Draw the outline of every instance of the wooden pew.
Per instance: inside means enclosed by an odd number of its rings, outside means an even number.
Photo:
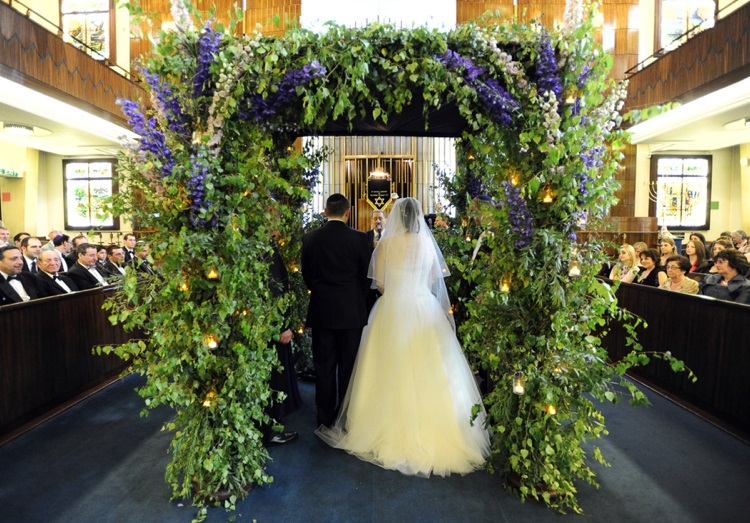
[[[687,379],[687,373],[676,373],[663,361],[652,361],[648,366],[632,370],[633,377],[667,394],[684,406],[705,416],[744,439],[750,439],[750,315],[750,306],[668,291],[636,284],[622,284],[616,293],[621,307],[642,318],[648,323],[648,327],[639,331],[639,340],[647,351],[669,351],[684,362],[696,375],[698,380],[694,383]],[[616,361],[628,352],[622,327],[614,325],[609,335],[604,339],[610,358]]]
[[[131,337],[119,326],[112,326],[107,318],[108,312],[101,309],[109,290],[94,289],[61,296],[57,296],[0,307],[0,445],[117,378],[128,365],[115,355],[96,355],[91,351],[97,345],[122,343]]]

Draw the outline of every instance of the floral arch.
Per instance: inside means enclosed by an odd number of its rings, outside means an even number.
[[[173,2],[176,30],[159,33],[154,55],[145,58],[142,72],[151,101],[122,101],[122,107],[139,137],[120,158],[120,178],[128,190],[115,198],[112,209],[153,232],[149,240],[164,277],[137,284],[133,273],[109,305],[113,320],[147,333],[148,339],[102,349],[118,353],[148,378],[141,390],[149,409],[165,403],[175,408],[173,456],[165,474],[175,497],[192,497],[198,503],[223,488],[231,494],[228,507],[252,484],[272,481],[264,469],[268,455],[257,427],[268,420],[264,410],[272,396],[267,381],[276,361],[269,343],[279,332],[285,316],[294,318],[301,330],[306,295],[297,271],[303,209],[324,151],[301,151],[291,146],[297,136],[364,127],[387,133],[413,113],[424,134],[453,134],[460,137],[460,167],[447,185],[460,216],[436,234],[457,274],[452,284],[461,320],[460,337],[474,364],[485,370],[494,387],[485,399],[494,440],[489,469],[515,475],[521,498],[540,498],[553,507],[579,510],[573,482],[579,478],[596,482],[581,443],[605,433],[601,415],[584,393],[599,399],[616,399],[609,386],[628,366],[608,367],[600,339],[606,318],[620,316],[612,290],[594,278],[604,257],[597,241],[576,239],[580,226],[604,216],[613,200],[619,145],[623,139],[618,111],[623,89],[608,78],[610,59],[594,40],[593,8],[571,2],[564,25],[549,32],[541,24],[489,19],[448,32],[374,24],[354,30],[330,24],[323,35],[296,29],[277,39],[256,33],[243,37],[190,13],[182,2]],[[295,294],[274,300],[267,287],[268,259],[278,230],[278,245],[294,279]],[[481,193],[498,203],[476,210],[469,202]],[[523,378],[523,394],[513,394],[512,378]],[[633,398],[645,398],[631,387]]]

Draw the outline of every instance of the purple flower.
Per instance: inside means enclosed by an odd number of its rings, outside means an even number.
[[[143,75],[162,108],[170,130],[182,138],[186,140],[190,139],[192,132],[192,123],[188,115],[184,114],[178,99],[172,92],[169,86],[164,82],[162,82],[158,74],[152,74],[144,70]]]
[[[579,89],[583,89],[586,85],[589,77],[591,73],[591,68],[589,64],[585,64],[582,69],[581,73],[578,77],[576,82]]]
[[[256,93],[243,100],[240,106],[239,114],[241,118],[246,119],[250,118],[260,123],[273,119],[277,114],[292,103],[298,96],[297,87],[304,86],[325,75],[327,70],[316,60],[298,69],[288,71],[280,81],[273,85],[265,97],[261,93]]]
[[[162,177],[171,176],[175,162],[171,151],[167,145],[164,134],[156,128],[158,124],[154,118],[146,119],[137,102],[125,99],[118,99],[117,103],[120,105],[134,132],[140,136],[137,140],[141,151],[150,153],[155,156],[161,167],[161,171]]]
[[[200,217],[200,213],[208,210],[211,206],[211,202],[206,200],[205,181],[209,172],[208,167],[205,165],[200,157],[191,156],[190,177],[186,185],[190,206],[189,221],[191,225],[204,227],[208,225],[215,226],[218,220],[215,217],[210,221]]]
[[[223,36],[221,32],[212,30],[210,21],[204,28],[198,43],[199,47],[198,51],[196,72],[193,81],[193,97],[198,98],[210,95],[208,82],[210,78],[210,67],[215,61],[215,57],[221,43]]]
[[[512,114],[520,108],[519,102],[509,93],[505,90],[496,78],[490,78],[485,81],[480,80],[486,73],[484,68],[476,66],[469,58],[465,58],[449,48],[444,55],[438,59],[447,69],[456,71],[463,69],[463,78],[477,93],[481,101],[488,109],[492,119],[503,126],[508,126],[513,122]]]
[[[538,55],[535,61],[535,68],[536,82],[540,93],[554,93],[557,100],[560,100],[562,95],[562,87],[558,75],[558,69],[555,57],[555,53],[548,34],[545,34],[542,38],[538,51]]]
[[[507,208],[508,216],[512,231],[516,234],[516,238],[515,246],[520,249],[528,246],[532,244],[534,231],[533,217],[520,193],[520,188],[516,187],[509,181],[503,181],[501,184],[503,188],[504,198],[500,200],[499,204]]]

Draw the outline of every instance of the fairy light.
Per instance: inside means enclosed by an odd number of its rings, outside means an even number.
[[[210,280],[217,280],[219,277],[219,273],[217,269],[215,268],[211,268],[206,272],[206,277]]]
[[[502,293],[506,293],[506,294],[510,292],[510,283],[507,279],[503,279],[501,283],[500,290]]]

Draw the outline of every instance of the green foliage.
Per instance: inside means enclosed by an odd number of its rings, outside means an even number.
[[[304,207],[316,177],[316,167],[328,152],[292,148],[295,136],[320,132],[329,120],[351,124],[357,117],[385,122],[411,104],[422,104],[424,114],[453,105],[467,125],[458,150],[459,170],[444,180],[459,217],[436,234],[453,272],[450,282],[461,339],[472,363],[486,370],[495,389],[485,398],[494,449],[490,469],[518,475],[521,498],[539,498],[555,508],[577,510],[575,479],[596,483],[587,458],[605,463],[597,448],[588,457],[581,444],[606,433],[604,421],[591,399],[616,401],[615,383],[622,381],[636,403],[646,398],[622,377],[630,367],[648,362],[636,342],[633,355],[610,367],[601,340],[611,319],[629,319],[617,306],[613,289],[594,278],[605,255],[597,241],[575,241],[582,220],[597,220],[606,215],[617,188],[614,175],[624,137],[618,111],[624,88],[607,78],[612,61],[595,42],[590,10],[568,12],[567,26],[548,33],[540,24],[488,19],[445,33],[420,27],[401,29],[377,23],[353,30],[329,23],[324,35],[296,28],[281,38],[266,38],[257,33],[241,37],[210,23],[198,28],[185,10],[176,16],[176,30],[158,33],[154,54],[144,62],[152,102],[143,122],[128,114],[141,136],[120,159],[118,182],[123,190],[114,197],[111,210],[152,231],[149,241],[163,276],[139,284],[131,273],[115,298],[107,303],[113,322],[145,335],[141,340],[99,350],[119,354],[148,379],[141,391],[148,408],[169,404],[177,415],[165,428],[174,432],[166,476],[175,496],[191,496],[198,505],[223,488],[231,493],[229,508],[251,485],[269,482],[259,426],[270,422],[264,411],[274,396],[267,382],[278,361],[271,343],[287,325],[299,332],[308,297],[298,271]],[[292,293],[276,299],[271,291],[267,265],[273,248],[280,250],[290,272]],[[495,81],[516,101],[504,123],[497,119],[497,109],[478,91]],[[502,205],[474,205],[470,196],[476,187]],[[322,73],[290,85],[289,79],[315,64]],[[447,67],[445,57],[449,49],[471,66]],[[511,381],[517,374],[525,379],[524,395],[512,394]],[[205,58],[212,30],[222,35]],[[579,263],[581,277],[568,276],[569,263]],[[548,51],[553,55],[545,73],[539,65]],[[551,79],[560,86],[559,99],[547,83]],[[310,341],[303,332],[296,340],[305,347]],[[198,91],[194,80],[206,76]]]

